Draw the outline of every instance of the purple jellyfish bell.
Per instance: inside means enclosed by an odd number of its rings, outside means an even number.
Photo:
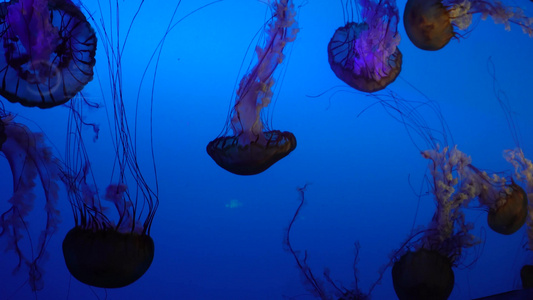
[[[398,9],[394,1],[390,0],[375,2],[371,0],[357,0],[362,10],[362,23],[349,22],[343,27],[338,28],[335,32],[328,45],[328,58],[331,68],[337,77],[352,87],[363,92],[375,92],[383,89],[395,80],[401,71],[402,55],[397,47],[400,41],[400,36],[397,30],[399,15]]]
[[[0,48],[0,95],[4,97],[11,102],[17,102],[30,107],[50,108],[65,103],[73,97],[93,78],[93,66],[95,65],[96,39],[94,31],[79,8],[69,0],[13,0],[9,2],[0,3],[0,36],[2,44]]]
[[[272,88],[274,81],[273,74],[276,68],[284,58],[283,51],[287,43],[295,40],[298,29],[297,24],[294,18],[296,14],[292,0],[279,0],[272,3],[273,16],[267,27],[265,47],[256,46],[256,52],[258,59],[257,63],[248,74],[243,77],[240,83],[235,104],[231,112],[231,124],[229,124],[233,132],[233,136],[221,136],[210,142],[207,147],[207,152],[219,166],[230,172],[240,175],[254,175],[262,172],[287,155],[296,148],[296,138],[292,133],[275,130],[265,130],[266,125],[261,121],[261,111],[270,104],[273,95]]]
[[[53,157],[49,148],[45,145],[43,134],[31,132],[26,126],[14,122],[12,116],[4,115],[0,121],[0,142],[3,141],[0,149],[8,161],[13,175],[13,194],[9,201],[11,207],[0,216],[0,237],[6,238],[8,245],[8,250],[16,252],[18,259],[18,264],[15,271],[20,269],[25,264],[29,269],[29,282],[33,291],[42,289],[44,285],[42,277],[42,264],[46,259],[46,246],[50,238],[57,231],[57,226],[60,221],[59,212],[56,208],[58,197],[58,189],[59,170],[57,160]],[[36,248],[31,250],[32,255],[26,255],[21,247],[21,240],[28,231],[28,214],[35,208],[34,201],[36,197],[33,190],[36,185],[34,179],[39,178],[45,195],[46,203],[43,208],[46,215],[46,226],[42,229]]]

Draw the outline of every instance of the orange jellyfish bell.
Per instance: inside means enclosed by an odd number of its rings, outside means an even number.
[[[68,271],[79,281],[92,286],[104,288],[118,288],[126,286],[134,282],[141,277],[147,271],[151,264],[154,256],[154,243],[151,237],[145,234],[139,234],[131,232],[125,233],[120,233],[113,229],[96,231],[79,227],[75,227],[68,232],[63,242],[63,252]]]
[[[453,28],[450,17],[445,6],[443,5],[441,0],[408,0],[406,4],[403,17],[404,27],[407,34],[412,43],[417,47],[424,50],[438,50],[444,47],[454,36]]]
[[[524,190],[514,182],[508,187],[511,189],[511,193],[506,196],[504,204],[495,210],[489,210],[487,221],[490,228],[498,233],[508,235],[512,234],[519,230],[525,223],[528,213],[528,199]]]
[[[208,143],[206,151],[218,165],[229,172],[239,175],[253,175],[261,173],[286,156],[296,148],[296,137],[290,132],[283,132],[276,130],[266,132],[262,132],[266,141],[252,141],[246,144],[241,145],[239,142],[239,137],[226,136],[220,137]]]
[[[404,14],[404,25],[407,35],[414,45],[424,50],[438,50],[442,48],[456,35],[455,30],[467,30],[472,23],[473,15],[478,13],[482,15],[483,20],[489,15],[496,24],[504,24],[507,31],[511,29],[511,24],[515,24],[521,27],[523,32],[533,38],[533,23],[530,17],[526,16],[522,9],[504,5],[501,1],[493,0],[408,0],[405,7]]]
[[[452,291],[454,284],[454,273],[452,269],[452,265],[449,258],[441,254],[437,251],[427,250],[422,248],[414,252],[408,252],[402,256],[398,261],[394,263],[392,270],[393,287],[397,295],[400,300],[425,300],[429,299],[436,300],[447,300]]]

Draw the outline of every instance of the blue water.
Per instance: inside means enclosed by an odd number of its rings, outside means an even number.
[[[288,225],[300,200],[297,188],[307,184],[306,202],[291,232],[293,248],[307,251],[309,265],[319,278],[326,267],[337,284],[353,289],[354,241],[361,244],[357,265],[359,286],[365,292],[377,278],[379,270],[415,227],[429,222],[436,206],[431,196],[418,197],[427,169],[427,160],[423,159],[403,127],[378,105],[358,115],[374,101],[363,93],[345,92],[313,97],[333,87],[345,91],[351,90],[333,74],[328,65],[326,47],[335,29],[344,25],[340,0],[309,0],[297,11],[300,31],[276,77],[275,104],[269,110],[274,129],[292,131],[299,142],[295,151],[261,174],[253,176],[236,176],[218,167],[206,153],[205,146],[223,130],[235,87],[244,71],[239,72],[250,42],[268,17],[267,6],[259,1],[225,0],[195,13],[180,23],[168,36],[160,60],[154,94],[153,133],[159,188],[160,205],[151,230],[156,249],[153,264],[143,277],[128,287],[117,289],[90,288],[71,277],[64,263],[61,247],[62,238],[75,225],[64,189],[60,204],[62,224],[48,245],[49,259],[44,265],[45,288],[33,294],[27,282],[27,270],[12,274],[17,258],[11,251],[0,255],[0,299],[209,299],[315,299],[308,291],[294,260],[283,243]],[[514,24],[508,32],[490,20],[483,21],[477,16],[471,32],[436,52],[421,51],[410,43],[400,22],[399,31],[402,36],[403,67],[400,77],[388,88],[408,100],[424,100],[423,94],[439,104],[453,140],[460,150],[471,156],[474,165],[485,170],[510,172],[512,167],[502,157],[502,150],[515,148],[518,141],[526,157],[533,158],[533,41]],[[519,271],[523,264],[533,262],[525,250],[526,226],[510,237],[497,234],[488,229],[484,208],[473,208],[466,212],[468,219],[476,223],[472,233],[483,238],[481,246],[469,251],[462,265],[455,269],[455,285],[450,299],[471,299],[520,288]],[[142,73],[170,18],[177,1],[147,1],[136,19],[122,57],[125,102],[132,127],[135,101]],[[64,156],[68,110],[62,107],[46,110],[23,107],[3,101],[7,110],[19,115],[16,120],[29,126],[32,130],[45,132],[58,157]],[[84,118],[101,125],[100,138],[93,143],[88,129],[85,137],[94,171],[102,185],[110,183],[113,152],[106,110],[102,108],[84,112]],[[137,157],[150,185],[155,186],[149,151],[148,113],[151,80],[147,80],[141,92]],[[103,105],[110,100],[104,47],[98,49],[96,65],[103,89],[103,96],[96,76],[83,91],[88,98]],[[507,95],[521,137],[515,141],[493,89],[494,81],[488,70],[489,62],[494,65],[499,86]],[[0,211],[6,210],[12,189],[11,174],[6,160],[0,158],[1,196]],[[389,268],[372,294],[372,299],[396,299]],[[45,201],[38,196],[34,213],[29,216],[30,235],[36,240],[43,223],[42,210]],[[137,6],[137,1],[120,1],[122,38]],[[184,0],[176,15],[181,17],[210,1]],[[528,15],[533,15],[533,2],[516,0],[509,3],[522,6]],[[84,1],[88,8],[98,16],[96,1]],[[429,113],[424,117],[433,127],[441,124]],[[401,16],[406,1],[397,1]],[[0,248],[6,247],[5,240],[0,240]],[[32,249],[26,240],[24,250]]]

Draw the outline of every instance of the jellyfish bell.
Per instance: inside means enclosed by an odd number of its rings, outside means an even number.
[[[266,27],[266,40],[264,46],[256,46],[257,62],[248,73],[242,78],[237,91],[237,98],[231,112],[231,118],[222,135],[207,144],[206,151],[219,166],[232,173],[239,175],[253,175],[263,172],[278,161],[286,156],[296,148],[296,140],[295,135],[287,131],[269,130],[267,124],[263,122],[262,117],[264,110],[270,103],[273,96],[274,72],[284,58],[283,50],[288,43],[295,40],[298,29],[295,19],[296,12],[292,0],[272,1],[271,7],[273,14]]]
[[[207,144],[207,152],[218,165],[229,172],[239,175],[253,175],[261,173],[286,156],[296,148],[296,139],[292,132],[273,130],[261,133],[260,139],[265,141],[253,141],[243,144],[239,143],[239,137],[227,136],[219,137]]]
[[[400,300],[423,300],[427,299],[440,300],[447,300],[452,291],[454,286],[454,274],[451,263],[449,258],[434,250],[429,250],[422,248],[414,252],[410,251],[401,256],[399,260],[394,263],[392,270],[393,287],[397,295]]]
[[[400,73],[402,64],[402,54],[397,47],[400,41],[400,36],[396,29],[399,16],[398,10],[394,1],[357,0],[362,7],[362,23],[346,22],[345,26],[337,28],[328,45],[328,61],[332,70],[338,78],[357,90],[370,93],[382,90],[394,81]]]
[[[154,242],[149,235],[132,232],[123,233],[112,229],[95,230],[81,226],[76,226],[68,232],[63,242],[62,246],[65,262],[70,274],[82,283],[101,288],[119,288],[129,285],[142,277],[149,268],[153,260],[154,254]]]
[[[505,200],[503,204],[496,209],[489,210],[487,218],[487,222],[490,228],[494,231],[501,234],[508,235],[515,233],[517,231],[525,224],[528,213],[528,198],[524,190],[514,182],[508,186],[510,193],[505,195]]]
[[[408,0],[406,4],[403,17],[404,27],[407,34],[412,43],[417,47],[424,50],[438,50],[444,47],[454,36],[454,31],[451,20],[446,8],[442,3],[442,0]]]
[[[97,40],[93,29],[80,9],[70,0],[13,0],[0,4],[0,37],[3,45],[0,49],[0,75],[3,79],[0,85],[0,95],[12,102],[31,107],[48,108],[63,104],[76,95],[86,84],[92,80]]]

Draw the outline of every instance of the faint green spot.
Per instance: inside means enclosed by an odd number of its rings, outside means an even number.
[[[239,201],[235,199],[231,199],[229,203],[225,204],[225,207],[228,208],[238,208],[242,206],[242,203]]]

